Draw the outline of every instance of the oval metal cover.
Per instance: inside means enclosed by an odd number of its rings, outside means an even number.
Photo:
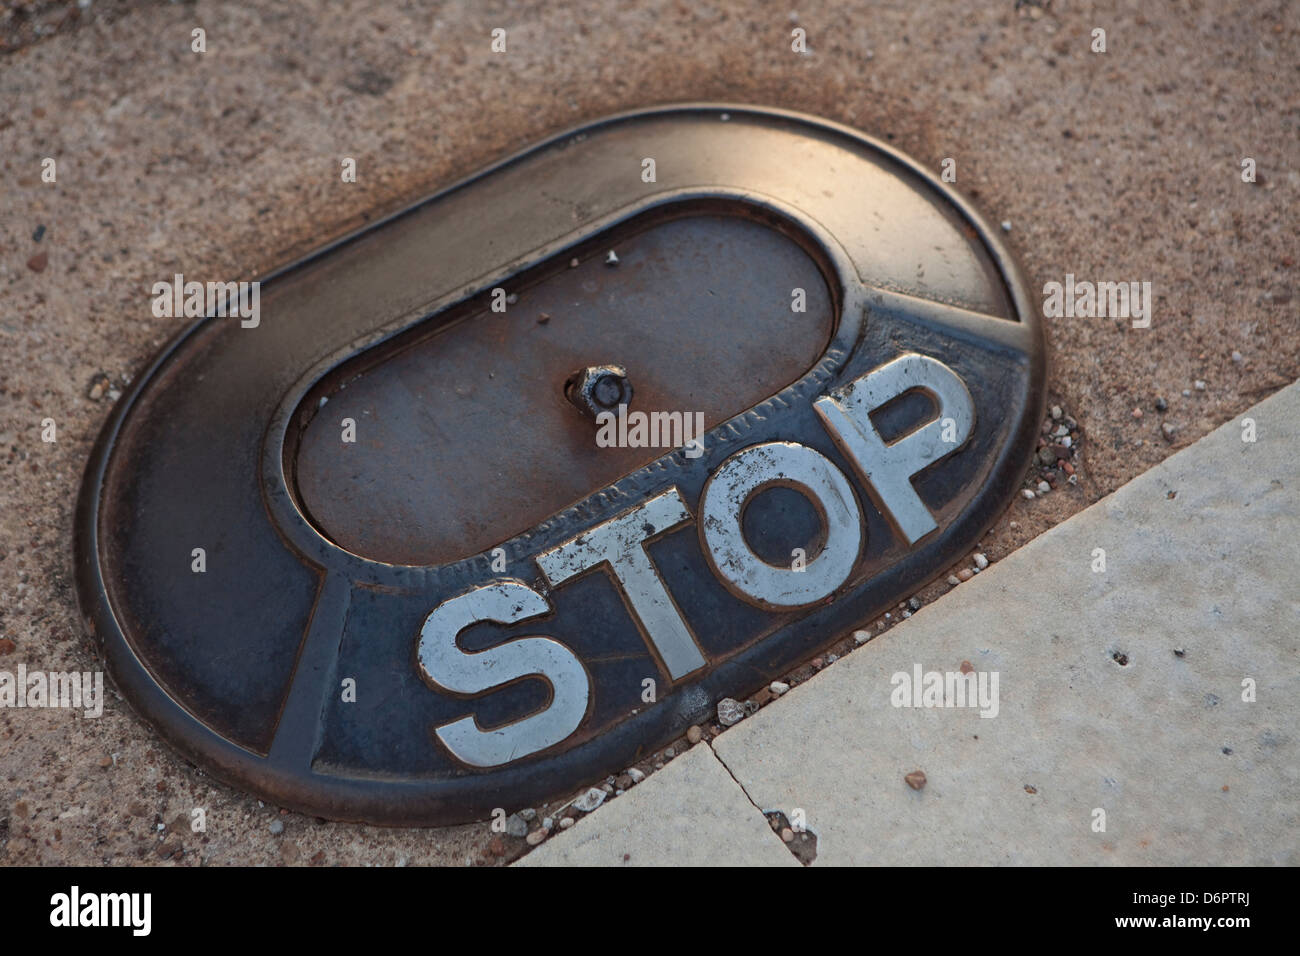
[[[257,324],[214,315],[196,322],[155,358],[111,414],[89,464],[78,508],[78,583],[84,613],[121,692],[173,745],[212,773],[280,805],[331,818],[393,824],[450,824],[542,802],[622,769],[709,717],[721,697],[743,698],[903,598],[968,552],[1017,489],[1034,448],[1043,399],[1043,334],[1014,265],[982,218],[917,163],[853,130],[792,112],[695,104],[619,115],[549,139],[279,272],[263,283]],[[624,365],[635,395],[608,440],[565,398],[564,383],[579,369]],[[633,413],[661,413],[659,433],[634,432]],[[206,570],[192,571],[192,549],[205,549]]]

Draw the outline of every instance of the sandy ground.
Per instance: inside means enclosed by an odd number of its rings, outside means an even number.
[[[1009,241],[1033,287],[1065,278],[1151,281],[1156,301],[1150,330],[1109,319],[1049,319],[1050,399],[1080,422],[1079,484],[1014,503],[983,545],[995,560],[1300,375],[1296,258],[1300,255],[1300,6],[1278,2],[1194,2],[1156,7],[1105,3],[814,3],[792,11],[761,3],[463,2],[95,2],[82,10],[74,3],[8,3],[0,17],[0,669],[88,670],[98,667],[76,613],[71,564],[71,515],[82,466],[111,401],[89,397],[96,375],[121,383],[178,327],[149,313],[150,285],[175,273],[253,279],[273,266],[551,132],[622,109],[683,100],[737,101],[803,110],[864,129],[933,166],[954,157],[961,189],[995,222],[1010,222]],[[337,825],[289,814],[213,783],[172,753],[113,696],[103,717],[89,721],[62,711],[0,711],[0,863],[454,863],[502,861],[523,848],[478,826],[412,832]],[[340,183],[339,157],[358,158],[358,183]],[[807,30],[809,55],[791,53],[792,28]],[[508,30],[508,53],[491,54],[489,32]],[[207,833],[189,832],[192,808],[206,808]],[[41,181],[42,157],[57,159],[57,183]],[[1093,28],[1107,30],[1107,53],[1089,51]],[[206,30],[207,53],[190,52],[193,28]],[[1242,158],[1257,160],[1257,182],[1241,181]],[[43,418],[56,420],[57,442],[40,441]]]

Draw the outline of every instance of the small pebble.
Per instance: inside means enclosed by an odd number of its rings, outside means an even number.
[[[507,835],[518,838],[525,837],[528,833],[528,823],[518,814],[513,814],[507,818],[505,826],[505,831]]]
[[[629,768],[626,772],[633,784],[639,783],[645,779],[645,773],[636,768]]]
[[[1185,397],[1190,397],[1191,393],[1189,389],[1184,389],[1181,394]]]
[[[573,826],[575,822],[574,818],[570,817],[565,817],[560,820],[559,825],[561,830],[565,830]]]
[[[46,228],[43,224],[39,224],[31,236],[34,242],[41,242],[46,232]]]
[[[970,580],[974,575],[974,571],[969,568],[962,568],[957,574],[959,582],[965,582]]]
[[[865,630],[858,630],[854,632],[853,636],[855,644],[860,646],[870,640],[870,632]]]
[[[1160,412],[1163,412],[1167,410],[1168,406],[1167,400],[1162,397],[1157,397],[1154,404],[1155,409]]]
[[[1162,430],[1166,438],[1172,438],[1175,434],[1176,430],[1174,426],[1167,422],[1162,423]]]
[[[778,697],[784,695],[790,689],[790,685],[787,683],[779,681],[774,681],[769,686],[769,690]]]
[[[918,770],[906,774],[904,779],[908,786],[914,790],[919,791],[925,787],[927,780],[925,772]]]
[[[1206,383],[1201,380],[1195,380],[1193,384],[1194,389],[1198,391],[1202,391],[1206,390]]]
[[[570,268],[577,268],[580,264],[578,259],[575,257],[570,260],[569,265]]]
[[[47,266],[48,262],[48,253],[43,251],[29,258],[27,265],[30,270],[37,273],[43,272]]]
[[[985,554],[981,553],[976,553],[973,559],[976,567],[981,570],[987,568],[989,562]]]
[[[745,714],[743,706],[733,698],[724,698],[718,702],[717,709],[718,720],[724,726],[732,726],[744,718]]]
[[[1051,490],[1051,486],[1045,481],[1040,481],[1037,486],[1037,490],[1040,495],[1046,494]]]
[[[918,611],[922,606],[922,602],[916,597],[911,597],[907,603],[909,609],[914,612]],[[976,562],[978,565],[978,555]]]
[[[1033,500],[1036,496],[1033,490],[1029,489],[1022,489],[1022,496],[1027,499]]]
[[[529,846],[536,846],[545,840],[548,834],[546,830],[538,829],[528,834],[526,841]]]
[[[1053,405],[1050,410],[1051,414],[1051,418],[1055,421],[1060,421],[1063,415],[1063,411],[1059,405]]]
[[[788,827],[782,829],[780,835],[783,842],[790,843],[794,840],[794,833],[792,829]]]
[[[574,800],[571,805],[576,809],[582,812],[587,813],[594,811],[605,800],[607,795],[604,790],[592,787],[583,794]]]
[[[1241,363],[1244,359],[1243,355],[1238,351],[1234,350],[1231,354],[1231,360],[1235,363]]]
[[[947,579],[947,583],[951,586],[957,586],[960,582],[957,576],[953,575],[949,575]]]
[[[550,831],[554,825],[553,817],[547,816],[542,821],[541,826],[544,831]]]
[[[1132,417],[1135,419],[1140,419],[1144,416],[1140,408],[1134,408],[1131,413]]]
[[[1004,232],[1008,233],[1012,230],[1012,225],[1009,220],[1005,220],[1001,222],[1001,228]]]
[[[269,830],[272,835],[279,835],[283,833],[285,829],[285,825],[282,820],[276,819],[270,825]]]
[[[695,725],[688,728],[686,735],[687,741],[693,745],[699,743],[702,738],[702,731],[700,727]]]
[[[609,250],[603,262],[608,266],[614,267],[618,265],[620,261],[614,250]]]
[[[531,823],[537,816],[537,811],[531,807],[526,809],[520,810],[518,815],[524,820]]]

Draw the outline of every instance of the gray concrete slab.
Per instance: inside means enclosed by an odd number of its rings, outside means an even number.
[[[799,866],[707,744],[701,742],[622,796],[610,801],[566,831],[558,833],[515,865],[607,866],[611,865],[658,866],[724,865],[729,866]]]
[[[819,838],[817,864],[1300,864],[1300,664],[1300,480],[1295,473],[1300,432],[1300,386],[1290,386],[1042,536],[713,741],[718,754],[758,807],[802,811]],[[980,674],[998,673],[999,711],[986,719],[974,708],[893,706],[893,674],[959,670],[965,660]],[[916,769],[929,779],[919,792],[903,782]],[[1254,419],[1257,441],[1243,442],[1243,419]],[[1256,701],[1243,700],[1246,678],[1256,682]],[[1093,571],[1098,549],[1105,550],[1105,571]]]

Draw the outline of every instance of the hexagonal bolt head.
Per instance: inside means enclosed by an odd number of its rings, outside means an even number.
[[[631,401],[633,390],[625,368],[617,365],[600,365],[585,368],[571,375],[565,384],[565,397],[586,416],[593,420],[602,412],[614,412],[620,404],[627,405]]]

